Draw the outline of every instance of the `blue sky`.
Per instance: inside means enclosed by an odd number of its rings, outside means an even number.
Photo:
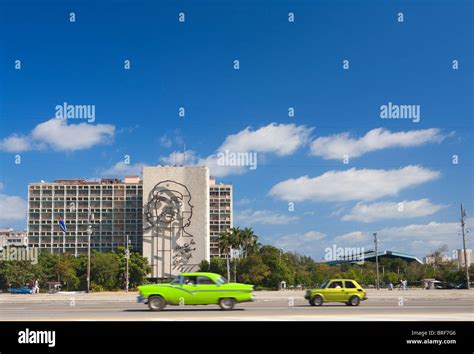
[[[26,227],[25,204],[28,182],[66,178],[97,178],[138,172],[143,164],[155,165],[177,160],[186,145],[188,164],[208,164],[218,180],[234,184],[236,225],[252,226],[264,242],[322,259],[325,247],[371,247],[371,233],[378,230],[382,248],[423,256],[445,243],[452,249],[461,247],[458,223],[460,201],[472,215],[473,41],[472,1],[275,1],[271,3],[260,1],[132,1],[4,1],[0,3],[0,226]],[[253,171],[245,167],[216,166],[213,154],[225,151],[257,153],[259,166]],[[54,120],[56,106],[64,103],[95,106],[95,122],[82,119]],[[380,107],[389,103],[420,107],[420,122],[407,119],[380,119]],[[178,116],[178,108],[185,107],[185,117]],[[123,163],[125,154],[131,157],[130,166]],[[452,155],[459,155],[459,164],[452,164]],[[178,21],[179,12],[185,13],[185,23]],[[288,22],[288,12],[294,13],[295,22]],[[15,70],[15,60],[21,60],[21,70]],[[130,60],[130,70],[124,70],[124,60]],[[343,70],[343,60],[349,60],[349,70]],[[288,115],[289,106],[295,108],[294,118]],[[239,60],[240,70],[234,70],[234,60]],[[21,164],[15,164],[15,155],[21,155]],[[343,155],[349,155],[349,164],[343,164]],[[459,61],[458,70],[453,70],[453,60]],[[75,22],[70,22],[70,13],[75,12]],[[405,21],[397,22],[400,11]]]

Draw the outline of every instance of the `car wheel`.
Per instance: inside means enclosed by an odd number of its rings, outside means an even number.
[[[312,306],[321,306],[323,304],[323,300],[321,296],[317,295],[314,297],[309,301]]]
[[[166,305],[166,303],[164,299],[160,296],[151,296],[148,301],[148,305],[151,311],[161,311]]]
[[[360,298],[357,296],[352,296],[349,300],[350,305],[353,306],[358,306],[360,303]]]
[[[235,300],[231,298],[223,298],[219,300],[219,306],[220,306],[222,310],[231,310],[234,308],[235,304]]]

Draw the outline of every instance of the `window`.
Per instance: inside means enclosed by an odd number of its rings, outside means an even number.
[[[331,283],[328,287],[329,288],[342,288],[342,282],[340,281],[335,281]]]
[[[194,276],[186,276],[185,275],[183,284],[186,285],[195,285],[197,284],[197,280],[196,278],[198,277]]]
[[[221,276],[216,280],[216,283],[219,285],[225,284],[227,283],[227,279],[225,277]]]
[[[171,284],[175,284],[178,285],[182,283],[183,277],[179,276],[175,278],[171,281],[170,285]]]
[[[351,281],[345,281],[345,288],[356,288],[356,285]]]
[[[205,276],[198,276],[197,279],[198,284],[201,285],[215,285],[214,281],[211,279]]]

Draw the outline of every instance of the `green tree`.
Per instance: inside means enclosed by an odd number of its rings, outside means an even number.
[[[210,263],[206,260],[202,260],[199,265],[199,267],[198,271],[201,272],[209,272],[210,270]]]
[[[219,234],[219,247],[221,254],[223,254],[226,260],[227,275],[227,279],[230,280],[230,254],[232,243],[231,237],[232,233],[231,233],[230,229],[229,229]]]
[[[255,284],[256,285],[260,285],[266,277],[270,276],[270,269],[257,254],[251,254],[244,258],[238,265],[238,280],[239,282]]]
[[[134,251],[130,246],[129,248],[130,253],[129,262],[129,287],[134,288],[145,283],[147,274],[150,274],[151,268],[148,264],[147,258],[142,256],[139,252]],[[117,247],[115,253],[117,256],[119,264],[119,272],[118,277],[120,280],[121,285],[124,289],[126,286],[126,266],[125,247]]]
[[[96,251],[93,251],[91,257],[91,282],[105,289],[110,290],[115,289],[119,286],[120,282],[120,264],[119,259],[116,253],[100,253]]]
[[[15,287],[19,287],[27,285],[31,285],[38,276],[39,271],[37,266],[28,261],[0,261],[0,279],[2,283],[2,288]]]
[[[391,283],[394,285],[396,285],[398,283],[399,279],[399,274],[398,274],[394,272],[386,272],[384,276],[383,277],[383,281],[387,284]]]
[[[226,271],[226,266],[225,262],[222,258],[218,257],[212,257],[210,261],[209,268],[209,272],[215,273],[217,274],[224,275]]]
[[[56,278],[58,282],[61,282],[66,285],[67,290],[72,289],[76,289],[80,283],[79,279],[76,274],[76,270],[74,264],[73,257],[67,254],[62,254],[57,258],[56,262],[53,267],[53,273]]]

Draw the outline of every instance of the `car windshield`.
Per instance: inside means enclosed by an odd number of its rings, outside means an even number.
[[[182,278],[183,277],[180,276],[176,277],[172,280],[170,284],[181,284],[182,280]]]
[[[219,285],[226,284],[228,282],[226,278],[222,276],[220,276],[220,277],[216,279],[216,283]]]
[[[327,284],[328,286],[329,280],[326,280],[323,284],[318,287],[322,289],[326,288]]]

